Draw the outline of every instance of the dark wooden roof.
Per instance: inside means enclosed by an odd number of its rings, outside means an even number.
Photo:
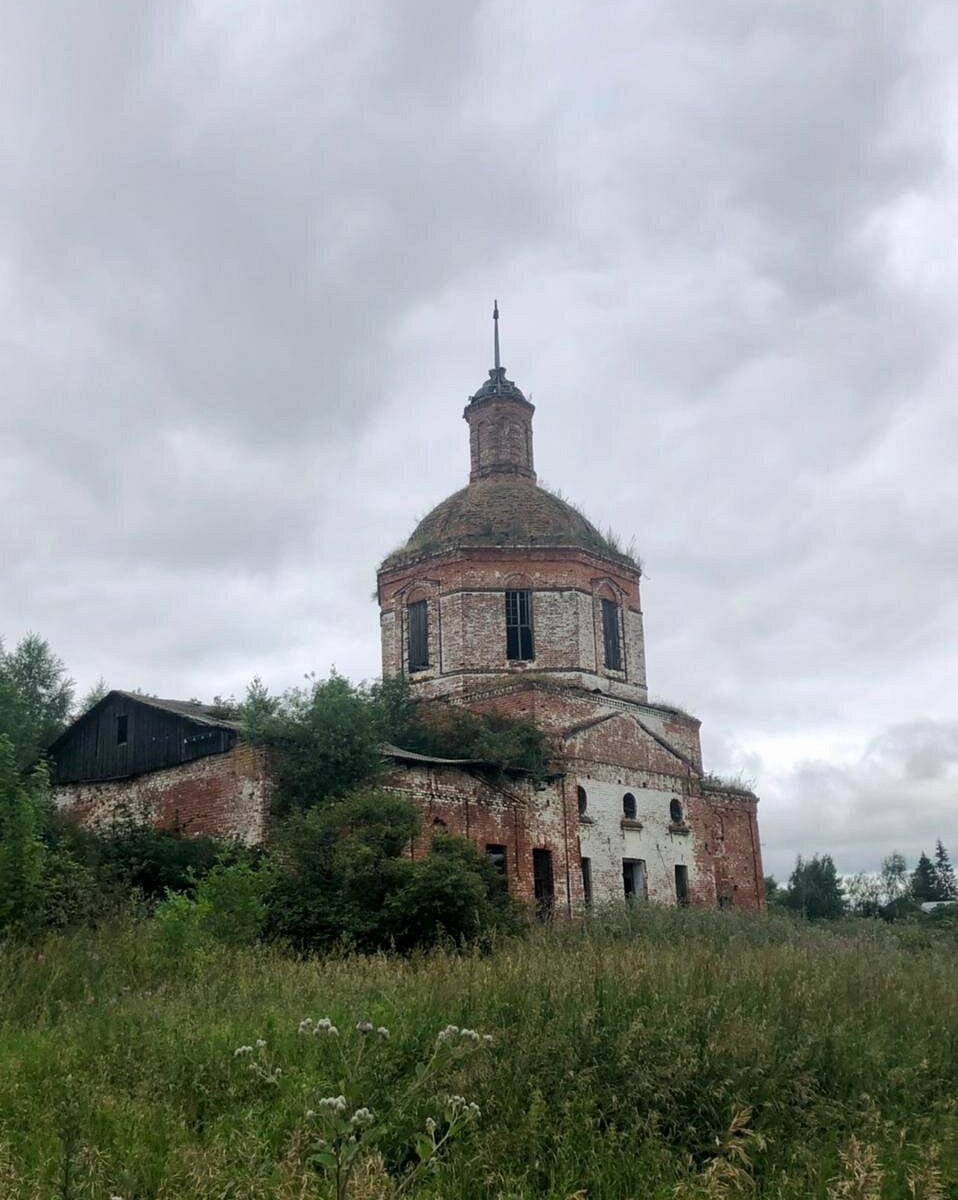
[[[170,700],[112,689],[105,697],[75,720],[49,747],[57,782],[94,782],[125,778],[167,768],[202,757],[227,751],[234,745],[241,730],[241,722],[220,716],[213,707],[190,701]]]

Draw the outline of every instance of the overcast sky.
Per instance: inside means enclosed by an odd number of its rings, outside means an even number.
[[[357,680],[379,673],[375,566],[434,504],[467,480],[468,444],[461,408],[491,366],[491,302],[501,301],[503,362],[534,403],[539,478],[636,543],[642,556],[650,689],[701,716],[707,766],[755,781],[767,869],[786,877],[798,852],[831,851],[842,871],[872,868],[894,847],[913,860],[940,835],[958,858],[958,321],[958,12],[953,3],[808,0],[487,3],[411,2],[112,3],[0,0],[0,631],[9,647],[30,628],[46,637],[84,690],[96,680],[174,697],[240,693],[254,674],[278,689],[332,665]]]

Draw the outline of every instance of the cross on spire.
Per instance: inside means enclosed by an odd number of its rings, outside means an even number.
[[[496,390],[499,391],[500,373],[499,318],[498,304],[497,299],[494,302],[493,318],[494,322],[494,363],[496,375]]]

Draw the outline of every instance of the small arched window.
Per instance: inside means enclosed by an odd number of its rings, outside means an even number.
[[[578,814],[581,816],[585,815],[587,810],[587,794],[585,790],[582,786],[577,786],[577,796]]]
[[[681,802],[677,797],[673,797],[670,802],[670,818],[672,822],[678,824],[683,822],[683,810]]]
[[[635,796],[631,793],[626,793],[623,797],[622,803],[623,811],[623,815],[626,819],[635,820],[637,813],[637,805]]]
[[[434,818],[432,823],[433,829],[437,832],[444,832],[447,828],[447,822],[441,818],[438,817]]]

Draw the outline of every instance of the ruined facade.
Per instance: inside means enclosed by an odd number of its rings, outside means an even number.
[[[405,675],[414,697],[428,706],[456,705],[529,719],[546,733],[554,750],[554,769],[545,784],[480,763],[423,756],[395,746],[384,747],[387,787],[414,797],[423,815],[423,832],[409,853],[423,854],[438,830],[465,836],[497,863],[513,894],[548,911],[577,912],[588,904],[621,899],[761,908],[764,890],[754,794],[715,783],[703,772],[698,719],[648,699],[639,562],[610,543],[581,513],[537,484],[533,454],[532,405],[500,366],[496,325],[495,367],[465,407],[471,462],[469,483],[426,515],[403,546],[384,561],[377,572],[384,676]],[[237,725],[201,705],[113,692],[74,724],[52,748],[57,765],[57,803],[99,828],[120,817],[255,843],[268,836],[270,768],[261,751],[243,742]]]
[[[494,781],[462,765],[395,760],[391,783],[416,797],[426,816],[425,840],[433,826],[466,836],[495,859],[515,894],[545,907],[576,911],[585,904],[622,898],[755,908],[765,904],[754,794],[711,782],[703,772],[698,719],[648,700],[639,563],[610,543],[581,513],[537,484],[533,454],[532,405],[500,366],[496,328],[496,362],[487,379],[466,405],[471,461],[470,482],[424,517],[404,546],[384,561],[378,573],[384,675],[406,675],[413,695],[422,701],[496,711],[531,720],[549,735],[555,748],[557,776],[538,790],[521,779]]]
[[[198,703],[162,699],[113,690],[74,723],[49,747],[55,766],[54,802],[89,828],[104,832],[124,823],[147,824],[192,835],[207,835],[251,845],[260,843],[267,837],[271,770],[264,751],[241,740],[239,723],[225,718],[214,709]]]

